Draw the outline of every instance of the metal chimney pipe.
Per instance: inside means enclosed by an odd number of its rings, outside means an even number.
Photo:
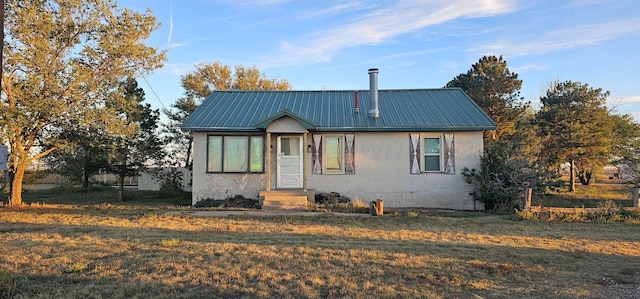
[[[354,102],[354,110],[357,114],[359,111],[359,104],[358,95],[358,91],[356,91],[358,90],[354,91],[355,95]]]
[[[371,68],[367,71],[370,77],[370,109],[368,112],[368,117],[377,118],[381,115],[380,114],[378,108],[378,68]]]

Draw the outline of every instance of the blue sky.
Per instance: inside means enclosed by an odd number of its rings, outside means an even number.
[[[465,72],[484,55],[502,55],[512,72],[516,72],[523,81],[521,96],[536,107],[549,82],[557,80],[579,81],[611,92],[610,105],[619,113],[631,114],[640,122],[640,2],[636,0],[601,1],[597,0],[552,1],[478,0],[360,0],[353,1],[331,0],[120,0],[118,5],[142,11],[149,7],[162,25],[146,43],[167,51],[168,59],[164,67],[147,76],[148,84],[141,79],[140,86],[145,88],[148,101],[156,108],[168,107],[182,95],[180,76],[192,70],[197,63],[218,61],[233,66],[240,64],[257,67],[269,77],[286,78],[296,90],[336,89],[341,90],[368,89],[367,68],[379,68],[379,88],[384,89],[440,88],[457,75]]]

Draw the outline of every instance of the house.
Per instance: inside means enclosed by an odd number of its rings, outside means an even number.
[[[191,132],[193,139],[193,204],[204,199],[220,199],[240,195],[251,198],[264,197],[264,206],[295,206],[295,198],[312,201],[314,192],[337,192],[352,199],[357,198],[364,202],[383,198],[387,207],[413,207],[459,209],[484,209],[483,205],[470,195],[471,189],[460,174],[461,168],[477,168],[483,148],[483,131],[496,129],[496,124],[459,88],[395,90],[378,90],[378,69],[369,69],[370,90],[348,91],[215,91],[202,103],[182,125],[183,130]]]

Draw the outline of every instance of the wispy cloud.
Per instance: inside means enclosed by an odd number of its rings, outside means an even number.
[[[615,113],[628,114],[634,117],[636,121],[640,121],[640,96],[624,96],[620,97],[613,97],[608,99],[607,106]]]
[[[536,35],[528,35],[520,39],[500,41],[492,44],[469,49],[470,52],[494,53],[501,53],[506,56],[513,57],[534,54],[541,54],[553,51],[595,44],[607,40],[616,38],[640,30],[640,18],[631,18],[610,22],[584,25],[559,29]]]
[[[163,67],[162,71],[170,74],[173,76],[178,76],[186,74],[188,72],[193,71],[194,67],[197,63],[168,63]]]
[[[517,66],[510,68],[512,72],[518,73],[522,73],[530,71],[543,71],[549,68],[548,67],[547,65],[533,64],[526,64],[521,66]]]
[[[170,16],[169,23],[170,27],[169,28],[169,32],[168,37],[167,44],[170,48],[172,35],[173,29],[173,9],[172,0],[170,3]]]
[[[257,6],[261,7],[268,6],[278,5],[290,2],[293,0],[218,0],[221,2],[236,6],[253,7],[257,7]]]
[[[503,0],[488,0],[475,2],[471,4],[465,0],[448,1],[444,0],[436,1],[402,0],[391,6],[376,9],[360,17],[355,17],[348,23],[332,28],[312,33],[301,40],[295,42],[285,41],[281,43],[280,54],[276,55],[262,65],[268,66],[281,65],[292,65],[302,63],[310,63],[327,62],[340,50],[350,47],[379,44],[394,38],[432,25],[439,24],[458,18],[470,18],[483,17],[508,13],[518,9],[515,1]]]
[[[356,66],[361,66],[363,65],[368,66],[378,64],[384,61],[398,60],[437,53],[444,52],[451,49],[451,47],[444,47],[440,48],[435,48],[423,50],[411,51],[398,53],[387,55],[374,59],[364,60],[353,63],[337,65],[332,67],[325,68],[322,70],[332,70],[348,68]],[[397,63],[391,68],[404,67],[414,65],[416,61],[401,61]]]
[[[620,97],[619,100],[621,104],[632,103],[640,103],[640,96],[622,96],[624,97]]]
[[[185,42],[175,42],[173,43],[169,43],[167,46],[170,48],[174,48],[187,46],[189,44]]]
[[[345,11],[355,10],[365,7],[364,3],[361,1],[352,1],[354,2],[343,3],[332,6],[325,9],[307,12],[300,14],[298,18],[305,19],[310,19],[326,17],[335,15]]]

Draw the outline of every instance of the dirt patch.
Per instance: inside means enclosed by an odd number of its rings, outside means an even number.
[[[604,291],[603,298],[625,299],[629,298],[630,299],[640,298],[640,269],[623,269],[617,273],[607,275],[598,283],[604,286]]]

